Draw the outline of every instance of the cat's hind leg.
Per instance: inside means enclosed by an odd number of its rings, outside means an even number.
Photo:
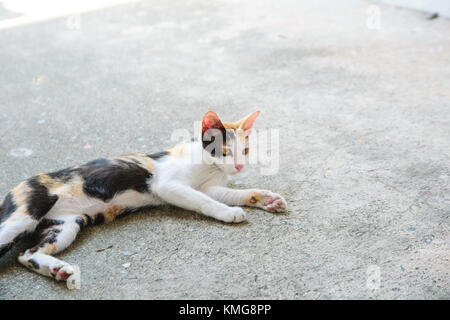
[[[31,213],[28,209],[27,195],[29,191],[26,184],[22,183],[20,185],[8,193],[0,207],[0,257],[4,255],[23,235],[34,231],[39,222],[39,218]]]
[[[0,206],[0,257],[6,253],[12,246],[16,242],[25,234],[33,232],[38,224],[58,200],[58,196],[50,194],[46,185],[44,185],[44,180],[41,179],[42,175],[34,177],[22,182],[10,191],[6,196],[3,202]]]
[[[26,212],[17,211],[11,214],[9,218],[0,224],[0,257],[4,255],[24,234],[30,233],[34,231],[39,222]]]
[[[73,267],[68,263],[51,256],[60,252],[66,248],[72,243],[83,226],[87,224],[86,217],[77,215],[70,215],[62,218],[53,220],[48,219],[42,220],[44,225],[41,234],[41,238],[38,244],[32,248],[27,250],[17,258],[19,262],[31,270],[46,276],[51,277],[57,280],[67,280],[74,272]]]

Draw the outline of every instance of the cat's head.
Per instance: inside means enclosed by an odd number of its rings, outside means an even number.
[[[247,116],[236,122],[222,122],[216,113],[209,111],[203,116],[202,123],[202,137],[201,139],[205,155],[208,157],[208,161],[215,164],[224,171],[229,174],[235,174],[242,171],[248,163],[249,143],[249,136],[254,122],[260,113],[259,110]]]

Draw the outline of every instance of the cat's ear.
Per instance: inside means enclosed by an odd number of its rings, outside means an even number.
[[[202,133],[204,133],[210,129],[217,129],[222,131],[225,130],[224,126],[216,113],[212,111],[209,111],[203,116],[202,121]]]
[[[238,121],[237,123],[240,129],[247,131],[251,129],[253,125],[254,122],[259,115],[260,113],[260,111],[255,111],[257,112],[252,113]]]

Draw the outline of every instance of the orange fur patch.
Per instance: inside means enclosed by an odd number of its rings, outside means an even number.
[[[55,254],[57,252],[57,248],[55,243],[48,243],[43,247],[38,249],[39,254],[40,253],[47,254]]]
[[[246,199],[246,203],[251,204],[253,204],[252,205],[262,201],[263,200],[263,196],[258,193],[254,192],[253,194]]]
[[[39,253],[51,255],[55,254],[57,251],[57,247],[55,243],[45,243],[42,247],[38,247],[39,245],[30,250],[32,250],[35,248],[34,252],[35,251]]]
[[[23,206],[27,206],[27,200],[29,192],[31,192],[31,188],[28,185],[26,181],[21,182],[21,183],[11,190],[11,194],[13,195],[13,200],[17,208],[19,209]]]
[[[88,225],[90,221],[86,215],[81,215],[80,217],[82,218],[84,222],[84,226],[87,226]]]
[[[239,123],[233,123],[227,122],[223,122],[223,127],[224,125],[225,129],[231,129],[235,130],[235,129],[239,128]]]
[[[47,187],[50,192],[55,189],[61,187],[63,184],[59,181],[51,178],[48,174],[42,173],[41,173],[37,175],[38,181],[38,182],[46,187]]]
[[[235,132],[237,136],[238,136],[242,143],[243,143],[247,145],[248,145],[248,135],[245,134],[245,131],[241,130],[242,129],[237,129]]]
[[[166,150],[171,156],[179,157],[183,156],[186,152],[186,146],[185,144],[181,144],[173,148]]]
[[[150,172],[151,174],[153,171],[153,160],[149,158],[146,156],[143,157],[139,159],[141,159],[140,161],[146,170]]]
[[[141,166],[147,170],[152,173],[153,171],[153,160],[144,154],[138,153],[140,154],[127,155],[115,158],[116,159],[120,159],[125,161],[137,163]]]
[[[83,180],[80,178],[82,177],[76,177],[74,182],[72,180],[69,188],[67,192],[71,197],[79,197],[83,195]]]
[[[109,222],[113,220],[124,211],[124,208],[121,206],[115,205],[113,205],[110,207],[104,212],[105,222]]]

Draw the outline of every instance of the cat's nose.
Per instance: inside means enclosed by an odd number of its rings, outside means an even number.
[[[235,166],[236,169],[239,173],[243,168],[244,166],[240,164],[236,165]]]

